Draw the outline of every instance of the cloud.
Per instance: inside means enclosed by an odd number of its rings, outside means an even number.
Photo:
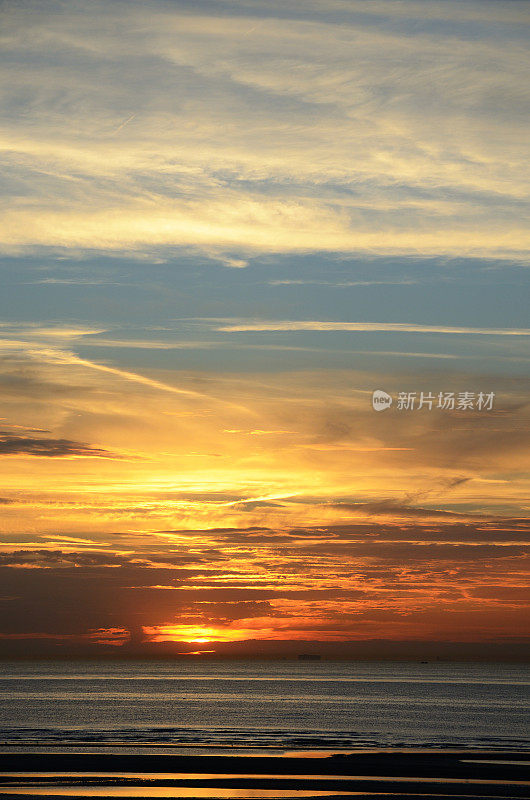
[[[524,328],[481,328],[426,325],[407,323],[348,322],[334,321],[278,320],[253,320],[243,321],[226,321],[217,327],[217,330],[225,332],[278,332],[301,331],[320,331],[371,332],[406,333],[421,333],[475,335],[508,336],[530,336],[530,329]]]
[[[7,553],[0,554],[0,566],[23,567],[56,568],[60,566],[70,567],[75,565],[80,566],[114,566],[124,563],[124,559],[111,553],[100,554],[90,553],[65,553],[59,550],[17,550]]]
[[[135,372],[81,357],[62,343],[56,344],[55,337],[69,339],[84,338],[106,332],[95,329],[65,329],[29,327],[25,324],[20,323],[19,339],[2,338],[0,330],[0,351],[5,350],[24,359],[29,359],[41,365],[48,364],[53,366],[79,369],[83,372],[92,371],[101,372],[125,381],[145,386],[156,391],[177,395],[186,398],[214,402],[208,395],[191,388],[184,388]],[[227,402],[242,412],[243,408],[240,404],[218,398],[217,403]],[[152,349],[145,341],[136,342],[140,349]],[[107,342],[103,339],[102,346],[106,346]],[[94,345],[99,344],[96,338]]]
[[[367,630],[374,638],[435,638],[442,628],[448,638],[476,629],[472,638],[489,640],[503,628],[505,636],[516,633],[527,610],[522,592],[529,521],[517,519],[446,522],[397,518],[392,521],[373,519],[368,523],[261,530],[254,528],[174,530],[181,537],[178,549],[172,540],[141,535],[132,549],[125,534],[100,547],[96,539],[86,549],[73,551],[55,546],[1,548],[0,567],[2,609],[0,637],[87,637],[91,631],[116,629],[133,632],[143,625],[151,639],[175,641],[201,637],[213,640],[324,638],[349,639],[366,638]],[[63,529],[62,539],[73,538]],[[77,602],[82,590],[83,604]]]
[[[527,427],[526,379],[479,374],[402,372],[391,376],[372,371],[322,370],[257,374],[153,369],[144,365],[146,381],[126,380],[120,367],[93,369],[71,350],[33,340],[5,355],[0,372],[3,407],[4,458],[3,495],[17,501],[2,507],[13,530],[55,531],[60,523],[83,537],[92,528],[117,531],[235,527],[279,528],[337,524],[352,518],[373,518],[377,510],[397,515],[427,514],[467,519],[486,514],[523,514],[528,491],[526,475]],[[392,393],[406,389],[496,391],[494,414],[466,416],[434,412],[373,414],[370,389],[382,385]],[[159,386],[175,386],[180,392],[163,391]],[[24,428],[10,428],[14,420]]]
[[[368,280],[346,281],[332,281],[320,280],[298,279],[269,280],[268,284],[272,286],[292,286],[307,285],[328,286],[338,288],[362,286],[378,286],[382,285],[397,286],[405,286],[418,284],[417,280],[404,279],[402,280]]]
[[[462,515],[454,511],[424,508],[414,506],[394,500],[382,500],[377,502],[365,503],[338,503],[334,506],[339,510],[368,515],[381,515],[402,518],[416,518],[458,517]]]
[[[13,455],[43,457],[48,458],[103,458],[118,459],[122,457],[103,449],[96,448],[86,444],[65,439],[37,438],[17,436],[5,431],[0,431],[0,456],[9,456]]]
[[[129,2],[64,5],[48,0],[37,15],[30,3],[8,4],[2,9],[7,76],[2,98],[9,120],[4,132],[5,186],[12,200],[3,212],[3,249],[12,253],[74,248],[81,253],[100,251],[138,254],[187,245],[215,255],[229,267],[244,267],[251,253],[323,251],[372,254],[490,255],[528,258],[529,239],[523,220],[527,207],[525,176],[527,53],[521,34],[522,7],[517,4],[500,15],[480,1],[462,5],[448,0],[442,12],[435,4],[350,3],[300,4],[221,2],[215,7],[197,2],[192,11],[177,4]]]
[[[58,569],[56,568],[113,567],[149,568],[153,570],[185,566],[205,564],[223,560],[223,555],[209,549],[204,554],[184,552],[178,554],[172,553],[153,553],[145,552],[129,555],[124,555],[110,550],[103,552],[97,549],[97,541],[85,552],[67,552],[55,549],[21,550],[14,550],[0,554],[0,566]],[[179,571],[175,570],[170,573],[164,572],[173,577],[178,577]],[[160,574],[153,571],[149,580],[154,579],[153,575]],[[57,536],[57,540],[62,541],[65,537]],[[190,576],[189,571],[185,576]]]
[[[0,332],[6,344],[13,342],[14,346],[22,338],[23,341],[31,341],[34,339],[56,342],[63,339],[66,341],[73,340],[87,336],[92,336],[105,333],[105,329],[100,327],[78,326],[71,325],[67,326],[58,324],[54,325],[48,325],[35,322],[2,322],[0,325]],[[15,336],[15,340],[11,339]]]
[[[0,93],[7,117],[2,136],[5,202],[1,220],[6,288],[17,286],[5,317],[33,320],[0,324],[2,499],[0,628],[3,636],[101,640],[105,647],[140,639],[142,628],[175,639],[205,627],[208,638],[381,638],[471,635],[483,639],[519,635],[523,609],[517,609],[528,533],[528,384],[517,358],[530,332],[513,313],[529,251],[527,176],[527,49],[523,37],[524,4],[475,1],[291,0],[200,0],[190,3],[59,0],[2,4],[2,47],[6,77]],[[396,391],[494,391],[492,414],[373,413],[370,393],[377,386]],[[401,342],[367,356],[349,336],[313,336],[319,347],[293,346],[283,334],[299,332],[414,334],[420,343],[405,354]],[[380,370],[373,363],[396,356],[445,360]],[[448,353],[421,353],[421,336],[445,335]],[[478,360],[459,371],[469,354]]]

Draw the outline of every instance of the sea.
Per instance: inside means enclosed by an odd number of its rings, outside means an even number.
[[[192,754],[217,753],[276,753],[409,748],[519,750],[529,746],[530,670],[525,665],[462,663],[252,661],[248,662],[183,660],[140,662],[0,662],[0,747],[2,752],[33,751],[105,752],[111,749],[126,753],[182,752]]]

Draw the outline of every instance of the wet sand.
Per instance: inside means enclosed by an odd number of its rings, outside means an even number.
[[[121,753],[91,754],[65,753],[0,753],[0,798],[40,797],[55,798],[131,797],[202,798],[279,798],[344,798],[348,797],[416,799],[427,798],[530,798],[530,752],[466,751],[373,751],[312,757],[188,755],[125,755]]]

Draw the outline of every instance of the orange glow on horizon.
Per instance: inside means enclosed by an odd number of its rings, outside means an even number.
[[[235,629],[225,628],[206,627],[182,624],[174,625],[148,626],[143,627],[144,634],[148,637],[148,641],[153,643],[170,642],[184,642],[192,644],[207,644],[214,641],[219,642],[228,642],[242,640],[249,638],[248,631]]]

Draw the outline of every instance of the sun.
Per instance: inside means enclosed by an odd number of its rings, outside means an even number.
[[[175,625],[167,625],[143,627],[143,632],[151,642],[168,642],[172,641],[193,644],[205,644],[213,642],[227,642],[240,640],[246,638],[246,631],[239,630],[226,627],[213,627],[194,625],[180,624]]]

